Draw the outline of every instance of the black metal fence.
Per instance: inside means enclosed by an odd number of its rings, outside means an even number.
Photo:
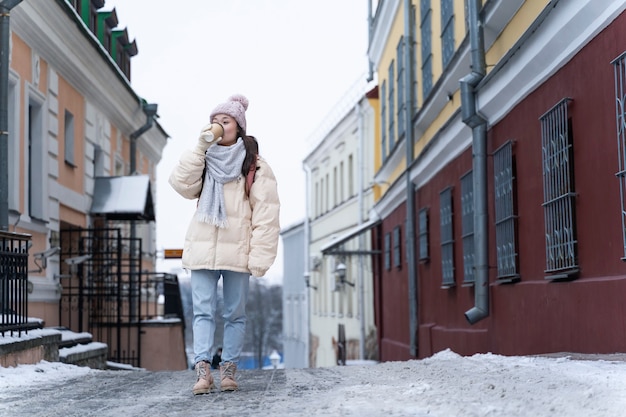
[[[184,320],[177,276],[173,274],[148,272],[141,267],[141,238],[126,238],[121,230],[116,228],[86,229],[61,229],[61,267],[62,291],[59,306],[59,324],[76,332],[90,332],[95,340],[107,344],[109,348],[107,360],[141,367],[141,350],[144,321],[175,317]]]
[[[19,336],[29,328],[28,319],[28,244],[31,239],[30,235],[0,231],[0,335],[5,336],[5,332],[11,336],[15,333]]]

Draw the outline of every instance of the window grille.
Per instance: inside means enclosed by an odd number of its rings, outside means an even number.
[[[398,138],[401,138],[405,132],[405,114],[404,91],[405,90],[404,81],[405,72],[407,69],[404,63],[404,56],[405,38],[401,37],[397,47],[397,72],[396,76],[397,80],[397,126]]]
[[[513,163],[512,144],[510,140],[494,152],[495,228],[496,234],[497,277],[499,280],[506,279],[519,279],[518,270],[517,240],[516,235],[517,223],[514,187],[514,181],[515,175]]]
[[[388,132],[389,152],[392,152],[395,146],[395,142],[396,138],[395,133],[395,116],[396,116],[394,108],[395,106],[395,92],[394,85],[395,63],[396,62],[392,61],[389,67],[388,72],[388,78],[389,82],[388,87],[388,118],[389,122],[388,127]]]
[[[414,108],[408,109],[408,117],[412,117],[414,112],[418,107],[419,86],[416,72],[416,68],[420,68],[419,61],[419,55],[417,51],[418,28],[416,20],[416,7],[412,3],[411,7],[410,32],[412,35],[412,39],[410,39],[410,45],[406,45],[410,48],[410,56],[413,57],[411,73],[412,86],[411,91],[411,103]],[[407,62],[407,71],[410,69]]]
[[[441,0],[441,24],[442,30],[441,34],[442,52],[442,57],[443,67],[445,68],[450,61],[455,51],[454,40],[454,15],[453,0]]]
[[[571,270],[577,268],[577,242],[575,226],[575,196],[573,154],[573,140],[571,126],[571,121],[568,116],[568,104],[571,100],[566,98],[557,103],[554,107],[541,117],[543,177],[544,200],[543,198],[546,247],[546,272],[551,273]],[[546,278],[566,278],[567,276],[551,276]]]
[[[425,261],[429,259],[429,252],[428,229],[428,209],[424,208],[419,211],[419,257],[420,261]]]
[[[430,0],[421,0],[420,6],[421,18],[420,28],[421,36],[421,50],[422,60],[421,64],[422,78],[422,94],[424,102],[430,92],[432,85],[432,25],[431,23],[432,17],[430,5]]]
[[[386,116],[387,118],[386,100],[384,99],[386,92],[386,81],[383,81],[381,88],[381,97],[383,98],[380,102],[381,108],[381,152],[383,164],[386,161],[388,153],[387,146],[387,131],[386,127],[387,125]]]
[[[449,287],[455,285],[454,276],[454,246],[453,223],[452,190],[452,188],[447,188],[440,193],[440,219],[441,241],[442,282],[443,287]]]
[[[475,256],[474,235],[474,212],[473,189],[473,173],[471,170],[461,178],[461,200],[462,222],[463,261],[464,275],[464,283],[474,283],[474,260]]]
[[[396,226],[393,231],[393,247],[394,267],[401,268],[402,257],[401,256],[401,226]]]
[[[614,67],[616,116],[616,127],[618,154],[618,171],[616,175],[619,181],[621,209],[623,255],[622,260],[626,260],[626,51],[612,62]]]

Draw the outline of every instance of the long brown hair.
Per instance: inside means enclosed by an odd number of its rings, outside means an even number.
[[[242,175],[246,176],[254,165],[256,170],[256,163],[259,152],[258,142],[254,136],[246,135],[243,136],[244,146],[246,150],[246,155],[244,161],[242,165]]]

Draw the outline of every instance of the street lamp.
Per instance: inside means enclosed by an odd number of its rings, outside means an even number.
[[[274,349],[269,356],[269,358],[274,369],[277,369],[277,367],[280,362],[281,357],[279,353]]]
[[[336,266],[335,270],[335,274],[336,273],[340,283],[349,285],[353,287],[355,286],[355,284],[346,280],[346,272],[347,268],[345,264],[341,262]]]
[[[309,274],[305,274],[304,276],[305,284],[307,288],[311,288],[315,290],[317,290],[317,287],[313,285],[310,284],[310,276]]]

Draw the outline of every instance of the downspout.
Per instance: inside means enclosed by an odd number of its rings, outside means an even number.
[[[371,45],[373,34],[373,26],[374,18],[372,14],[372,0],[368,0],[368,49]],[[368,74],[367,81],[369,82],[373,80],[373,62],[368,58]]]
[[[355,109],[358,119],[358,128],[357,153],[359,161],[359,180],[358,203],[359,216],[358,221],[359,225],[363,224],[364,220],[364,193],[365,173],[364,150],[365,137],[364,132],[364,120],[363,109],[361,103],[357,103]],[[366,318],[365,309],[365,290],[364,275],[365,263],[363,254],[358,254],[358,306],[360,318],[359,347],[359,353],[361,361],[365,359],[365,339],[366,333],[365,322]],[[360,232],[358,240],[358,249],[360,253],[365,250],[365,236]]]
[[[487,157],[486,152],[487,130],[487,121],[478,112],[476,106],[476,87],[486,74],[483,27],[479,12],[482,4],[482,0],[469,0],[468,3],[470,44],[471,48],[471,72],[460,80],[462,120],[472,130],[474,218],[475,268],[475,306],[465,312],[465,317],[471,325],[489,316],[488,244],[487,182]]]
[[[143,103],[142,108],[146,116],[146,123],[141,127],[130,135],[130,175],[134,175],[136,170],[136,143],[139,137],[147,131],[153,126],[154,121],[154,117],[156,116],[158,105],[154,104]]]
[[[404,0],[404,56],[405,66],[404,77],[405,121],[406,167],[406,248],[408,271],[409,323],[410,345],[410,353],[413,357],[418,355],[418,281],[415,254],[414,206],[415,188],[410,176],[410,167],[413,160],[413,130],[412,126],[413,108],[413,99],[414,95],[412,91],[413,61],[411,52],[413,46],[411,25],[412,21],[413,9],[411,0]]]
[[[305,172],[305,209],[304,232],[304,280],[306,284],[305,292],[306,308],[307,317],[306,322],[305,358],[306,368],[310,367],[310,311],[311,309],[310,304],[309,287],[311,271],[310,270],[310,250],[309,246],[310,232],[310,218],[309,214],[310,208],[310,183],[311,171],[309,166],[305,163],[303,163],[303,169]]]
[[[139,137],[147,131],[153,126],[155,116],[156,116],[158,105],[156,104],[150,104],[143,102],[142,109],[146,116],[146,123],[141,127],[130,135],[130,175],[134,175],[136,170],[136,143]],[[133,287],[139,285],[138,274],[138,265],[131,263],[130,268],[131,286],[136,293],[139,294],[139,288]],[[131,219],[130,226],[130,249],[131,259],[136,250],[135,244],[136,240],[136,221]],[[134,317],[133,314],[138,311],[135,297],[131,297],[131,303],[130,307],[131,317]],[[141,264],[141,253],[139,257]]]
[[[8,188],[8,90],[10,55],[10,11],[19,4],[22,0],[5,0],[0,2],[0,168],[0,231],[8,231],[9,227]]]

